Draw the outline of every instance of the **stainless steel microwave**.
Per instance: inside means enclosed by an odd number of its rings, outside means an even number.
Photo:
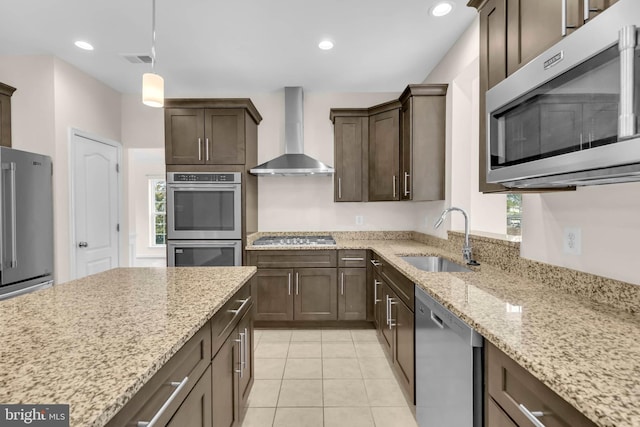
[[[487,124],[487,181],[515,188],[558,187],[640,181],[640,50],[638,30],[640,26],[640,0],[620,0],[592,21],[565,38],[487,92],[486,98]]]

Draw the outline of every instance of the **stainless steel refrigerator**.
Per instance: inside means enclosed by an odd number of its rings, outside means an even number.
[[[53,285],[53,207],[52,184],[52,163],[50,157],[0,146],[0,300]]]

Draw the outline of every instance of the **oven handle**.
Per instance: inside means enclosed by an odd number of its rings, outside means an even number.
[[[204,189],[239,189],[241,184],[200,184],[196,186],[192,185],[193,184],[188,185],[176,184],[168,184],[169,189],[189,190],[193,190],[200,191]]]
[[[240,243],[235,241],[225,242],[213,242],[205,241],[199,242],[195,241],[169,241],[169,246],[173,248],[192,247],[234,247]]]

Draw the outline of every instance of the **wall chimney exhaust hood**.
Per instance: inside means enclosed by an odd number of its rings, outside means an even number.
[[[293,176],[316,175],[330,175],[334,173],[333,167],[327,165],[303,153],[304,144],[303,137],[303,92],[302,87],[285,87],[285,154],[268,161],[251,169],[249,173],[260,176]]]

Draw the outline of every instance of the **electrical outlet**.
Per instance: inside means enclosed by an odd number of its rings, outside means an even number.
[[[363,225],[364,221],[364,217],[361,215],[356,215],[355,218],[355,224],[358,225]]]
[[[581,255],[581,229],[578,227],[565,227],[563,230],[563,250],[565,254],[576,255]]]

